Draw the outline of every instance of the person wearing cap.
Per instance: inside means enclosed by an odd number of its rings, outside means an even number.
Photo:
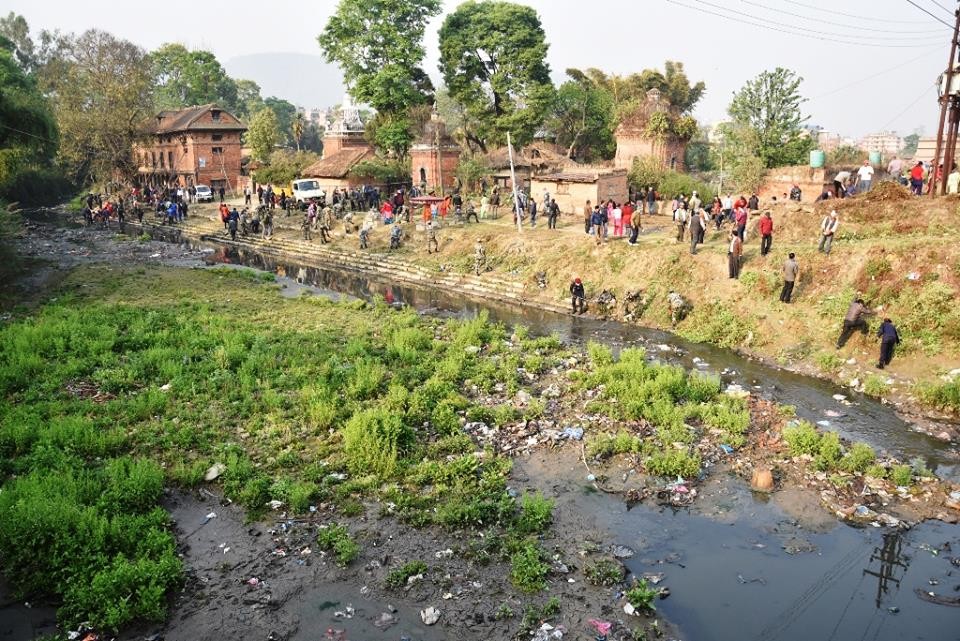
[[[890,318],[884,318],[878,330],[877,335],[881,340],[880,353],[877,368],[882,369],[891,362],[893,355],[895,346],[900,342],[900,338],[896,329]]]
[[[586,308],[585,301],[585,291],[582,282],[580,278],[575,278],[571,284],[569,289],[572,297],[572,314],[584,313]]]
[[[829,255],[831,250],[832,244],[839,222],[837,212],[833,209],[829,215],[824,218],[821,223],[821,237],[818,247],[818,251]]]

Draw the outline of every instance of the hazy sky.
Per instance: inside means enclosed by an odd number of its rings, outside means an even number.
[[[853,136],[891,128],[905,135],[920,127],[929,135],[935,131],[937,114],[935,79],[945,67],[949,49],[950,29],[904,0],[538,0],[520,0],[539,11],[550,46],[548,60],[557,81],[568,67],[597,67],[609,72],[627,73],[661,65],[666,58],[684,62],[691,80],[705,80],[708,91],[694,113],[704,124],[723,118],[732,93],[759,72],[779,66],[794,69],[805,79],[801,90],[810,100],[804,106],[812,124]],[[224,63],[236,56],[273,52],[320,53],[316,40],[337,0],[207,1],[166,0],[153,8],[140,3],[99,0],[6,0],[4,8],[24,15],[33,29],[54,28],[73,32],[97,26],[149,48],[171,40],[213,51]],[[432,23],[427,33],[427,71],[437,80],[437,34],[443,15]],[[952,17],[932,0],[913,0],[951,25]],[[444,12],[452,11],[459,2],[447,0]],[[945,7],[956,6],[956,0],[935,0]],[[739,14],[735,21],[712,14]]]

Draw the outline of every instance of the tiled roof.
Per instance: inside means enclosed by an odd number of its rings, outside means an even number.
[[[345,178],[355,165],[364,160],[370,160],[376,157],[375,152],[367,146],[358,148],[348,148],[316,162],[303,170],[302,176],[312,178]]]
[[[161,111],[157,116],[157,123],[151,132],[155,134],[163,134],[194,130],[227,130],[231,131],[246,130],[245,126],[228,111],[214,104],[203,105],[190,107],[176,111]],[[214,109],[218,110],[223,114],[228,114],[234,122],[208,122],[200,123],[196,122],[202,115]]]

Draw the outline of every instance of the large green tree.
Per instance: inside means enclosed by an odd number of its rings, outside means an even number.
[[[253,158],[267,163],[276,146],[281,140],[281,132],[275,112],[269,108],[265,108],[253,115],[250,120],[246,136],[246,140],[252,150]]]
[[[482,150],[505,143],[507,131],[511,133],[517,145],[527,144],[544,121],[552,102],[554,91],[546,61],[548,46],[538,14],[533,8],[509,2],[468,0],[447,16],[440,30],[440,69],[451,97],[463,106],[470,127],[465,133],[466,137]]]
[[[808,118],[801,113],[801,106],[806,99],[800,95],[801,78],[790,70],[779,67],[772,71],[765,71],[746,83],[734,96],[728,110],[735,126],[731,129],[733,144],[748,145],[766,168],[798,164],[802,162],[813,145],[813,139],[804,131],[803,124]]]
[[[279,130],[279,136],[278,143],[287,144],[293,144],[293,124],[297,114],[297,107],[288,101],[272,96],[267,98],[263,101],[265,107],[273,112],[275,116]]]
[[[52,97],[60,138],[58,161],[69,177],[79,184],[100,180],[110,180],[116,171],[125,176],[135,171],[131,150],[133,144],[142,137],[145,125],[153,114],[154,76],[146,52],[135,44],[99,30],[89,30],[79,35],[70,35],[59,38],[57,47],[39,74],[42,88]]]
[[[582,82],[588,82],[608,93],[611,97],[614,111],[618,117],[629,112],[640,102],[645,100],[647,92],[653,89],[658,89],[676,113],[682,115],[691,113],[706,91],[705,82],[691,83],[685,72],[683,62],[666,60],[663,73],[657,69],[645,69],[640,72],[627,75],[610,74],[595,68],[579,69],[568,69],[567,73],[575,80]]]
[[[357,101],[368,104],[376,110],[381,120],[376,129],[384,136],[383,140],[375,140],[380,147],[405,150],[411,141],[408,113],[411,108],[432,100],[433,86],[422,67],[425,52],[422,41],[428,20],[440,13],[441,0],[340,0],[318,41],[326,59],[339,65],[351,94]]]
[[[255,81],[243,79],[239,79],[235,81],[237,92],[237,101],[235,115],[244,120],[248,120],[251,116],[259,111],[265,106],[263,98],[261,94],[261,88]]]
[[[178,109],[189,106],[216,103],[232,111],[238,108],[238,90],[235,81],[228,76],[219,61],[211,52],[199,50],[192,51],[178,43],[169,43],[150,53],[149,59],[156,84],[155,96],[157,107],[163,109]]]
[[[547,121],[547,127],[556,137],[557,143],[566,148],[568,157],[588,161],[612,158],[616,145],[613,135],[614,127],[612,98],[608,92],[598,87],[587,79],[580,78],[566,81],[558,89],[550,115]]]

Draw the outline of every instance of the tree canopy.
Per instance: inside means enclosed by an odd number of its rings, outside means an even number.
[[[227,74],[218,60],[211,52],[199,50],[190,51],[180,43],[167,43],[149,54],[149,60],[156,84],[156,103],[159,109],[179,109],[189,106],[216,103],[230,110],[236,110],[238,103],[237,85]]]
[[[739,144],[746,144],[767,168],[801,163],[813,145],[812,138],[803,130],[803,124],[808,118],[802,115],[800,107],[805,100],[798,91],[803,79],[790,70],[779,67],[772,71],[765,71],[746,83],[735,95],[728,109],[734,125],[731,131]],[[751,137],[737,136],[738,132],[752,132]]]
[[[678,115],[690,114],[707,90],[703,80],[692,85],[686,74],[683,63],[667,60],[664,64],[664,71],[649,69],[627,75],[608,74],[596,68],[589,68],[584,70],[568,69],[567,73],[575,80],[592,83],[596,87],[605,91],[611,96],[614,111],[618,118],[631,110],[639,103],[645,100],[647,92],[657,88]]]
[[[558,89],[551,113],[546,123],[547,129],[555,135],[558,144],[566,148],[567,157],[588,161],[611,158],[616,148],[614,137],[613,103],[611,95],[587,79],[580,78],[566,81]]]
[[[554,91],[546,61],[548,46],[538,14],[533,8],[508,2],[468,0],[447,16],[440,30],[440,69],[451,97],[463,107],[465,114],[466,137],[484,151],[491,145],[500,145],[505,142],[507,132],[511,132],[517,145],[527,144],[544,121],[553,98]]]
[[[281,133],[276,114],[272,109],[265,107],[251,118],[248,126],[247,141],[251,149],[254,158],[263,162],[267,161],[281,138]]]
[[[356,100],[372,106],[385,121],[377,129],[389,138],[374,141],[380,146],[405,152],[411,141],[410,135],[403,136],[403,131],[409,131],[409,123],[405,119],[410,108],[432,101],[433,85],[421,65],[426,52],[422,42],[427,21],[440,13],[441,0],[340,0],[318,41],[326,59],[337,64],[342,70],[350,93]]]

